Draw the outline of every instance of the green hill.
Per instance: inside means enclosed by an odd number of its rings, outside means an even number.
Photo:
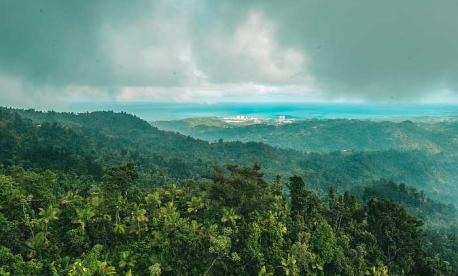
[[[177,133],[160,130],[135,116],[124,113],[100,112],[78,114],[9,109],[0,109],[0,275],[7,275],[121,275],[200,274],[226,274],[232,272],[243,275],[272,273],[276,274],[375,275],[454,275],[458,266],[457,245],[452,224],[456,219],[456,207],[438,202],[437,198],[453,201],[457,194],[453,184],[453,167],[444,167],[439,158],[427,151],[413,150],[343,151],[308,153],[278,148],[260,142],[208,142]],[[391,180],[405,183],[425,192],[420,192],[403,184],[397,185]],[[349,190],[356,191],[361,199],[351,194]],[[417,217],[426,221],[425,227]]]
[[[330,183],[338,183],[341,189],[348,189],[354,186],[364,185],[380,178],[386,178],[394,181],[403,182],[425,191],[433,197],[452,203],[457,197],[456,177],[451,161],[445,162],[446,158],[438,158],[439,154],[433,155],[427,152],[418,150],[402,151],[393,150],[379,151],[339,151],[327,153],[303,153],[292,150],[275,148],[264,143],[254,142],[210,142],[171,132],[160,130],[135,116],[124,113],[102,112],[75,114],[70,113],[40,112],[29,110],[12,110],[2,109],[1,114],[0,134],[4,143],[0,157],[1,164],[18,164],[30,168],[51,168],[99,177],[108,168],[133,161],[139,168],[143,185],[152,186],[172,180],[196,179],[211,174],[215,166],[223,166],[227,164],[250,165],[257,163],[262,167],[267,178],[271,180],[278,175],[286,178],[295,174],[304,177],[309,185],[317,191],[326,191]]]
[[[199,118],[174,121],[160,121],[151,123],[161,129],[178,132],[198,138],[210,141],[221,139],[228,141],[254,141],[266,143],[277,147],[312,152],[329,152],[343,150],[365,151],[396,150],[425,150],[431,153],[447,152],[456,154],[458,146],[458,122],[454,121],[440,122],[442,121],[420,122],[404,121],[400,122],[338,119],[314,120],[300,120],[287,124],[277,124],[267,123],[248,125],[229,124],[220,119],[219,125],[216,118]]]

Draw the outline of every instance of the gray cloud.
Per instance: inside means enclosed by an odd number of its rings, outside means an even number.
[[[315,60],[313,71],[319,76],[322,83],[334,91],[378,98],[389,96],[402,99],[420,96],[425,93],[433,93],[440,89],[457,90],[458,65],[455,61],[458,57],[458,19],[455,15],[458,5],[456,1],[390,1],[339,1],[331,4],[327,1],[305,1],[299,6],[286,12],[278,12],[279,6],[273,8],[272,13],[283,14],[282,25],[286,39],[300,44],[309,51]]]
[[[112,81],[113,64],[110,63],[109,54],[105,52],[106,44],[100,40],[100,27],[106,24],[127,24],[130,18],[137,16],[147,16],[143,9],[143,5],[121,1],[84,0],[78,1],[66,1],[52,0],[32,1],[0,0],[0,36],[3,40],[0,44],[0,69],[5,72],[18,75],[30,82],[68,85],[69,84],[105,84]]]
[[[436,1],[416,0],[394,1],[364,1],[360,0],[338,1],[275,1],[145,0],[123,1],[84,0],[76,1],[43,0],[39,1],[12,0],[0,0],[0,99],[4,104],[53,105],[81,99],[150,100],[232,100],[246,96],[253,100],[266,98],[316,100],[416,101],[443,101],[458,97],[458,18],[454,14],[458,7],[458,2],[451,0]]]

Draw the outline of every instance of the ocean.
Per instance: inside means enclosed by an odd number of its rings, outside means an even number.
[[[416,105],[398,104],[334,104],[312,103],[220,103],[216,104],[174,103],[143,103],[95,102],[81,102],[70,105],[70,111],[75,112],[83,112],[99,110],[110,110],[118,112],[122,111],[136,115],[148,121],[169,120],[173,120],[194,117],[208,117],[212,116],[221,117],[243,115],[268,119],[280,116],[285,116],[292,119],[329,119],[338,118],[371,119],[386,119],[446,117],[458,117],[458,105],[436,104],[421,104]]]

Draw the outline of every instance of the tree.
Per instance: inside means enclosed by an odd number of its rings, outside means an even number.
[[[126,199],[129,188],[133,186],[138,177],[138,174],[133,163],[127,163],[126,165],[110,169],[103,178],[102,185],[102,189],[104,193],[106,198],[117,200],[119,194]]]
[[[305,212],[306,204],[306,195],[305,184],[302,178],[298,176],[292,176],[294,177],[290,177],[288,186],[290,194],[291,202],[291,216],[294,218],[298,216],[304,216]]]
[[[407,274],[412,272],[418,260],[417,256],[420,256],[420,252],[422,241],[422,232],[420,228],[422,222],[407,214],[405,210],[400,206],[392,202],[385,200],[379,200],[373,199],[368,203],[367,210],[367,220],[370,232],[373,233],[384,254],[384,261],[388,266],[390,274]]]
[[[47,239],[48,233],[48,227],[49,223],[53,221],[58,220],[58,216],[59,210],[58,208],[55,208],[51,205],[47,207],[49,208],[43,209],[45,208],[39,208],[39,218],[40,216],[42,222],[44,225],[43,230],[45,239]]]

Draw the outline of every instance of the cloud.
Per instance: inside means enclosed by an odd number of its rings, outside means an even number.
[[[353,0],[336,2],[307,0],[283,2],[279,1],[141,0],[126,1],[82,0],[75,2],[55,0],[28,1],[22,0],[0,0],[0,99],[2,104],[53,107],[80,100],[157,101],[249,101],[302,100],[396,102],[443,102],[457,98],[458,90],[458,20],[454,13],[458,7],[458,2],[453,0],[435,1],[369,1]]]
[[[237,26],[230,42],[228,52],[234,56],[230,57],[240,62],[237,70],[240,70],[240,65],[248,71],[257,72],[262,80],[269,82],[289,82],[294,81],[303,76],[305,67],[305,59],[304,54],[300,49],[288,48],[284,48],[280,46],[275,36],[276,26],[266,19],[265,15],[259,12],[251,12],[243,22]]]
[[[114,35],[114,43],[116,63],[123,64],[126,71],[134,73],[131,79],[141,76],[146,80],[122,87],[116,97],[117,101],[146,101],[151,100],[162,101],[195,102],[239,101],[243,100],[260,101],[285,99],[299,96],[310,100],[313,87],[312,77],[306,74],[306,64],[304,55],[300,50],[280,45],[275,35],[276,27],[259,12],[253,11],[248,13],[227,32],[223,32],[218,28],[210,28],[203,44],[188,34],[193,33],[189,14],[172,13],[175,15],[179,14],[178,18],[156,16],[154,21],[138,22],[128,27],[137,30],[131,33],[121,29],[120,34],[148,34],[141,29],[155,29],[161,26],[164,34],[159,45],[154,42],[138,46],[137,40],[143,41],[148,40],[140,36],[118,39],[118,34]],[[143,76],[139,72],[150,72],[153,76]],[[168,14],[162,5],[159,14]],[[124,53],[137,53],[133,57]]]
[[[129,22],[118,25],[107,24],[102,27],[103,41],[107,43],[106,50],[109,54],[107,58],[112,65],[114,78],[118,80],[119,85],[171,86],[178,85],[186,85],[205,78],[205,74],[199,69],[193,55],[194,50],[192,42],[193,25],[192,21],[194,16],[192,1],[156,1],[146,17],[132,18]]]
[[[458,56],[458,31],[456,27],[458,20],[453,11],[458,8],[458,2],[450,0],[440,1],[417,1],[413,0],[399,1],[362,1],[353,0],[333,2],[323,1],[297,1],[290,5],[282,5],[275,2],[265,6],[260,0],[257,5],[265,7],[266,16],[273,17],[282,31],[280,39],[301,46],[313,59],[312,70],[323,89],[333,96],[353,97],[376,101],[416,101],[445,89],[456,95],[458,87],[458,64],[454,62]]]
[[[0,76],[0,86],[1,90],[0,95],[0,102],[2,106],[7,105],[13,107],[28,107],[42,109],[54,109],[64,111],[70,102],[82,100],[93,101],[95,99],[99,101],[107,101],[114,100],[113,95],[118,93],[112,91],[112,88],[105,87],[81,86],[75,86],[71,85],[63,87],[58,87],[46,85],[34,85],[19,78]]]
[[[302,85],[268,85],[256,83],[219,83],[217,84],[212,84],[182,87],[182,86],[155,87],[149,86],[134,86],[122,87],[116,95],[116,100],[123,102],[151,101],[153,99],[160,102],[166,101],[187,102],[197,102],[214,103],[223,101],[238,102],[246,101],[251,102],[261,101],[265,102],[286,101],[293,101],[297,102],[300,99],[311,101],[318,101],[323,99],[327,95],[322,95],[313,90]]]

